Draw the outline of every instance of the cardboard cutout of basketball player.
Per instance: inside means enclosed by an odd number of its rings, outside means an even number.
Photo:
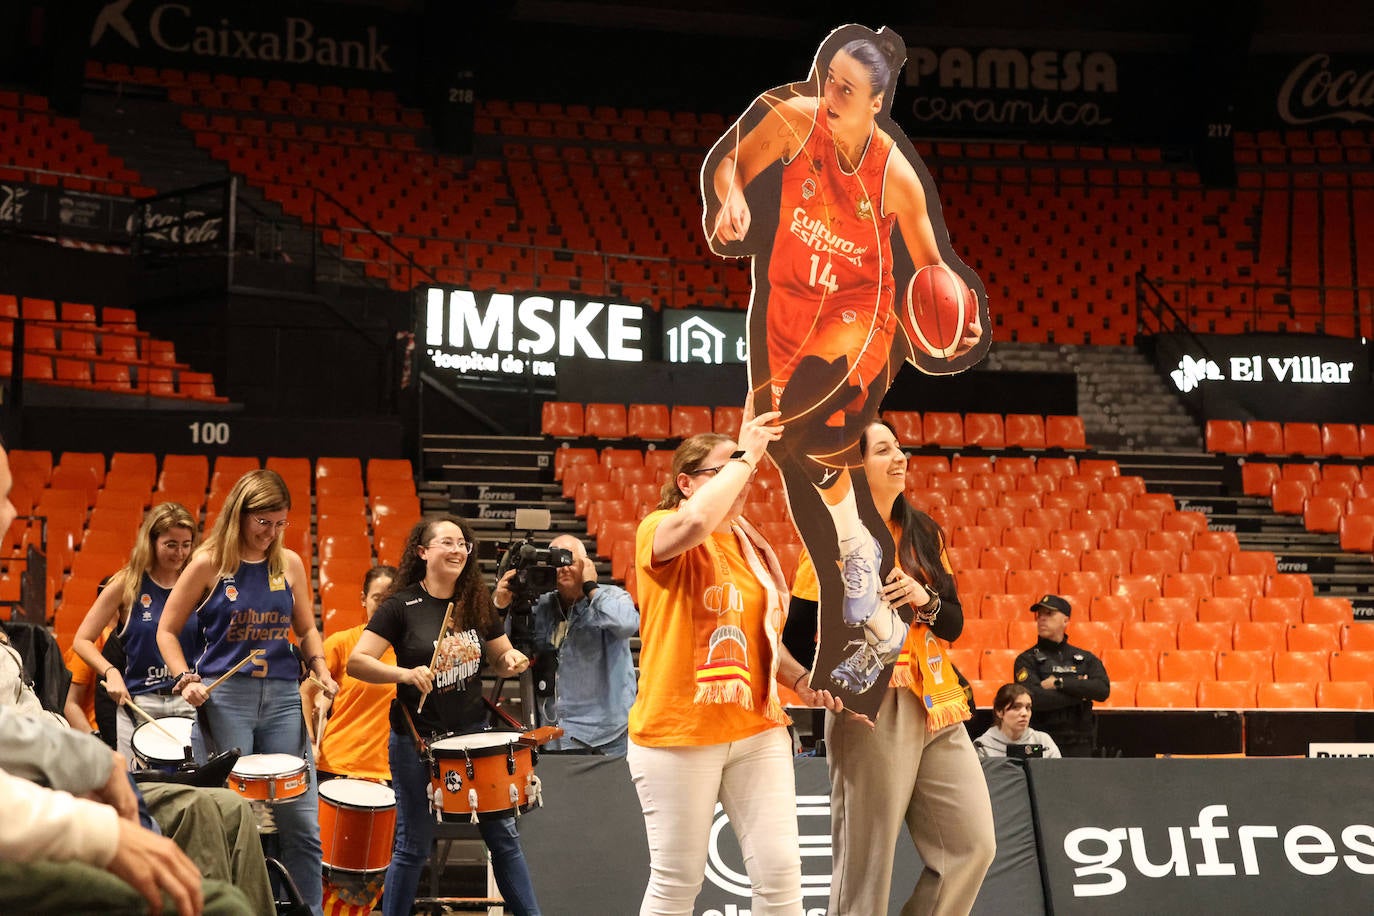
[[[753,256],[753,290],[748,318],[750,398],[755,413],[780,409],[784,435],[769,448],[782,473],[791,514],[816,567],[820,588],[820,633],[811,686],[835,691],[854,711],[875,717],[892,669],[903,647],[913,609],[891,607],[879,594],[893,567],[894,541],[874,509],[857,448],[861,432],[876,416],[885,392],[905,360],[927,374],[957,373],[981,361],[990,344],[986,294],[979,279],[953,252],[930,173],[890,113],[905,50],[904,42],[894,32],[847,24],[831,33],[818,49],[810,79],[765,92],[713,147],[703,166],[704,228],[713,252],[728,257]]]

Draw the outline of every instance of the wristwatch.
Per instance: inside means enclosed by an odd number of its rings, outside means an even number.
[[[598,583],[594,581],[583,582],[582,589],[584,595],[589,599],[592,593],[592,592],[598,588]]]
[[[1063,678],[1059,676],[1055,676],[1053,683],[1055,688],[1058,689],[1062,689],[1063,685]]]

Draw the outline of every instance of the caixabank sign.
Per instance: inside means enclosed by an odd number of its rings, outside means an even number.
[[[1365,912],[1374,898],[1374,771],[1367,760],[1029,760],[1048,910],[1056,914],[1264,913]]]
[[[1311,335],[1160,335],[1155,338],[1156,365],[1173,390],[1207,419],[1260,419],[1284,421],[1341,422],[1369,422],[1374,416],[1374,402],[1371,398],[1370,348],[1359,340]]]

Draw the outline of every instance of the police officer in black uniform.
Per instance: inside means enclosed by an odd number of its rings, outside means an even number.
[[[1070,602],[1058,595],[1045,595],[1029,609],[1036,617],[1038,639],[1036,645],[1017,656],[1014,668],[1014,681],[1030,690],[1036,728],[1050,734],[1065,757],[1088,757],[1092,754],[1095,732],[1092,702],[1106,700],[1110,691],[1109,679],[1101,661],[1089,651],[1070,645],[1065,634],[1072,608]]]

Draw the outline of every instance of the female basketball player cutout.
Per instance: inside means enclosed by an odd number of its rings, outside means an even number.
[[[904,358],[931,375],[958,372],[978,362],[988,349],[986,297],[977,278],[952,252],[928,172],[890,115],[893,91],[906,52],[898,35],[851,25],[836,30],[820,47],[811,79],[765,93],[713,148],[703,168],[704,228],[717,254],[758,258],[749,322],[751,394],[757,411],[779,410],[786,433],[769,451],[781,468],[794,520],[816,564],[821,585],[821,641],[816,671],[852,708],[875,714],[881,692],[860,700],[889,672],[906,638],[907,624],[881,592],[894,566],[892,539],[878,519],[866,486],[856,486],[851,476],[862,471],[856,445]],[[896,281],[924,268],[910,288]],[[900,312],[896,304],[898,288],[908,289]]]

